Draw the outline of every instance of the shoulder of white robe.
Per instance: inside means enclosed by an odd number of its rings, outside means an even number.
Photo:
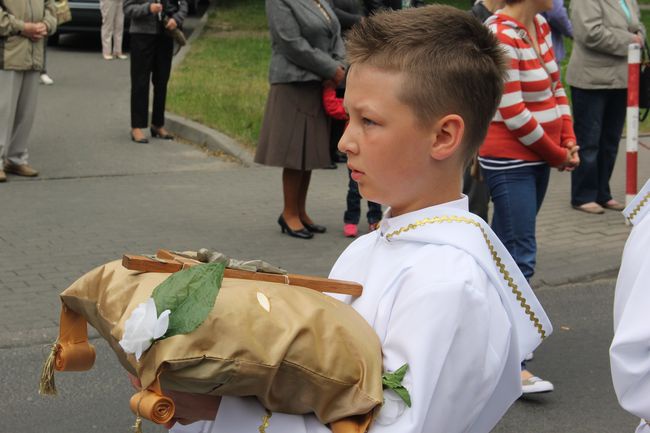
[[[408,222],[402,227],[385,234],[388,241],[408,240],[455,246],[474,256],[478,263],[483,263],[495,270],[494,277],[505,303],[518,318],[517,323],[523,324],[527,322],[531,325],[519,329],[518,336],[521,349],[525,349],[527,354],[552,332],[552,326],[547,316],[526,280],[507,250],[485,222],[469,212],[453,207],[447,207],[443,205],[431,210],[424,219],[420,213],[420,219]],[[454,226],[463,231],[463,235],[450,227]],[[466,230],[461,227],[472,227],[476,230]],[[447,227],[441,231],[435,227]]]
[[[648,179],[643,187],[622,212],[625,217],[631,224],[636,225],[650,212],[650,179]]]

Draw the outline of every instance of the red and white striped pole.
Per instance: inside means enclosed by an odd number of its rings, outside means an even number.
[[[641,47],[638,43],[629,44],[628,53],[628,82],[626,132],[626,205],[630,203],[637,193],[637,162],[639,127],[639,84],[641,53]]]

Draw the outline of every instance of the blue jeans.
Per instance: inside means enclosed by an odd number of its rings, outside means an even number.
[[[494,231],[514,259],[526,279],[530,279],[534,273],[536,262],[536,240],[535,233],[537,213],[541,207],[548,185],[550,173],[549,165],[528,166],[504,170],[482,170],[485,180],[489,187],[494,209],[491,226]]]
[[[626,115],[627,95],[627,89],[582,89],[571,86],[575,133],[579,148],[580,164],[571,174],[571,204],[576,206],[591,202],[603,204],[612,199],[609,184],[616,158]]]

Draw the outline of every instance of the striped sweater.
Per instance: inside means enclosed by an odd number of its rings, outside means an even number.
[[[524,26],[508,16],[497,13],[488,19],[485,23],[497,37],[505,51],[510,62],[502,98],[497,112],[490,125],[486,139],[479,152],[481,164],[484,168],[493,169],[543,163],[545,162],[552,166],[557,166],[564,162],[567,154],[566,147],[567,142],[575,140],[571,115],[566,94],[560,81],[560,73],[553,52],[549,25],[541,15],[537,15],[535,22],[541,56],[545,64],[544,68],[534,49],[528,41],[532,40]]]

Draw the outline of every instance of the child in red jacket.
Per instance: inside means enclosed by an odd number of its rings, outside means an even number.
[[[350,171],[348,168],[348,178],[347,207],[344,216],[344,225],[343,232],[346,237],[356,237],[358,234],[358,224],[360,219],[361,209],[361,196],[359,192],[358,185],[350,176]],[[348,120],[348,116],[343,105],[343,98],[339,98],[336,93],[336,87],[331,83],[325,83],[323,90],[323,103],[326,114],[334,119],[343,120]],[[369,227],[369,232],[375,230],[382,216],[381,205],[368,200],[368,209],[367,216]]]

